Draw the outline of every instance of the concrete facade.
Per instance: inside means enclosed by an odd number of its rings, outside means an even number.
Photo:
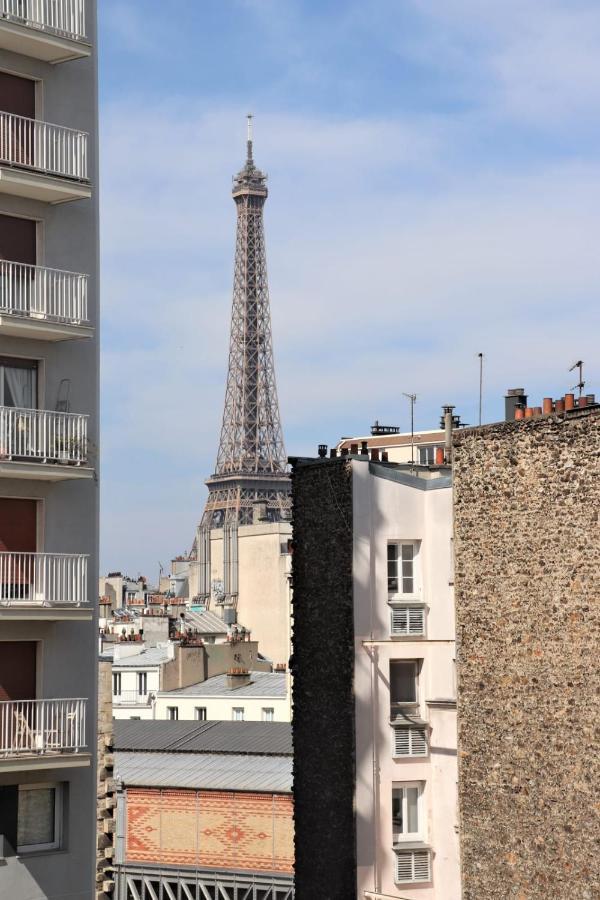
[[[69,409],[88,416],[89,451],[86,472],[73,469],[69,480],[46,480],[35,475],[36,462],[24,467],[16,460],[2,462],[0,497],[37,500],[37,553],[88,555],[85,607],[74,613],[20,610],[18,604],[0,613],[0,655],[3,642],[36,642],[37,656],[35,701],[79,697],[86,702],[85,745],[75,754],[57,751],[27,759],[4,754],[0,760],[0,792],[32,784],[56,785],[61,809],[55,824],[56,847],[38,852],[15,852],[6,846],[0,869],[0,897],[36,900],[68,896],[73,900],[87,900],[94,895],[96,836],[96,679],[98,551],[98,483],[93,470],[98,471],[98,204],[96,0],[86,0],[87,40],[80,45],[83,57],[55,65],[42,61],[52,37],[25,23],[0,22],[0,71],[35,81],[36,119],[88,132],[88,164],[91,199],[54,204],[12,193],[5,183],[0,194],[0,214],[36,221],[38,265],[89,275],[88,308],[92,337],[79,340],[34,339],[10,334],[10,316],[3,310],[0,332],[0,356],[37,361],[37,408],[55,411],[67,378],[70,386]],[[8,44],[27,48],[28,56],[5,49]],[[38,742],[47,742],[48,731],[39,730]],[[37,48],[27,45],[31,33],[40,44]],[[58,183],[52,176],[46,176],[45,183]],[[75,43],[56,39],[57,46]]]
[[[335,900],[394,898],[460,900],[456,796],[456,726],[454,672],[454,627],[451,548],[452,526],[451,484],[447,469],[423,469],[412,475],[409,468],[378,463],[361,456],[334,460],[296,460],[292,476],[294,536],[293,571],[294,595],[293,673],[294,679],[294,786],[296,817],[297,898],[320,895]],[[390,588],[387,548],[405,544],[414,549],[410,586]],[[391,670],[405,665],[413,676],[414,702],[398,705]],[[398,829],[399,815],[395,798],[408,787],[415,789],[417,821]],[[412,616],[411,633],[400,634],[404,614]],[[323,813],[331,794],[331,817]]]
[[[589,900],[600,896],[598,785],[600,777],[597,732],[600,683],[594,649],[600,636],[600,590],[598,510],[600,506],[600,413],[597,408],[473,429],[454,438],[456,594],[459,702],[458,711],[460,826],[464,900],[515,898],[519,900]]]

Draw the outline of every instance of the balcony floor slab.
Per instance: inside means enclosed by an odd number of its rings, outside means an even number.
[[[72,621],[85,622],[92,621],[94,612],[92,606],[73,607],[48,606],[32,605],[28,606],[15,604],[8,606],[2,605],[0,601],[0,621]]]
[[[92,189],[90,184],[38,173],[32,170],[24,170],[10,167],[5,164],[0,166],[0,192],[53,204],[92,198]]]
[[[31,462],[4,460],[0,462],[0,478],[55,482],[70,480],[86,480],[93,479],[95,474],[94,469],[86,466],[51,464],[40,462]]]
[[[94,336],[94,328],[88,325],[79,325],[56,322],[40,317],[33,316],[29,317],[6,314],[2,314],[0,318],[0,334],[10,337],[14,337],[47,341],[53,342],[80,339],[88,339]]]
[[[49,753],[30,755],[0,756],[0,775],[25,771],[39,771],[87,767],[91,766],[91,754],[87,752],[69,753],[62,753],[58,752],[53,754]]]
[[[91,46],[88,42],[79,41],[57,35],[34,26],[13,22],[5,18],[0,18],[0,48],[53,64],[75,59],[89,57],[91,53]]]

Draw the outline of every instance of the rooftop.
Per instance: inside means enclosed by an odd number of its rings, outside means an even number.
[[[216,721],[212,722],[145,720],[114,720],[114,746],[116,751],[149,752],[176,754],[198,754],[292,756],[291,724],[284,722],[234,722]]]
[[[159,692],[161,696],[176,697],[174,696],[215,697],[230,696],[233,692],[236,697],[254,697],[285,698],[287,694],[286,674],[282,672],[271,672],[255,671],[250,673],[252,683],[231,689],[227,685],[227,675],[223,674],[211,677],[201,682],[177,690]]]
[[[264,756],[259,755],[183,753],[137,752],[117,751],[115,755],[114,774],[126,786],[182,788],[216,790],[260,791],[292,793],[292,758],[288,756]]]
[[[168,661],[173,658],[169,654],[169,648],[165,646],[148,647],[140,650],[140,652],[122,658],[118,660],[114,660],[114,654],[115,646],[119,646],[114,644],[104,646],[100,656],[101,659],[113,661],[114,667],[132,667],[136,668],[159,665]],[[131,646],[130,642],[125,642],[126,648]]]
[[[213,612],[209,611],[199,612],[186,609],[184,616],[185,625],[196,630],[201,634],[227,634],[228,629],[221,618]]]

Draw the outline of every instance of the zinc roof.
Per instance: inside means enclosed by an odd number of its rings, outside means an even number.
[[[128,667],[140,668],[150,666],[154,666],[166,662],[170,659],[168,647],[149,647],[134,655],[125,657],[121,659],[115,660],[113,651],[113,665],[115,668]]]
[[[185,609],[184,618],[185,625],[197,630],[202,634],[226,634],[228,630],[222,619],[214,613],[210,611],[201,612]]]
[[[114,774],[126,786],[253,791],[262,791],[290,793],[292,789],[292,758],[287,756],[254,756],[230,754],[226,755],[194,753],[171,753],[127,752],[119,751],[115,753]]]
[[[285,722],[242,722],[214,721],[126,720],[114,720],[114,746],[117,751],[200,754],[238,754],[280,756],[292,756],[292,745],[291,725]]]
[[[231,689],[227,687],[227,678],[226,674],[214,676],[202,682],[168,692],[160,692],[161,696],[171,697],[184,696],[192,696],[201,698],[210,697],[248,697],[285,698],[287,694],[286,677],[285,673],[256,671],[251,673],[251,683],[246,685]]]

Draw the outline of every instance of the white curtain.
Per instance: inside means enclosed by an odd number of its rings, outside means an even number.
[[[5,388],[4,405],[28,409],[35,408],[34,387],[34,370],[30,369],[4,366],[5,382]]]

